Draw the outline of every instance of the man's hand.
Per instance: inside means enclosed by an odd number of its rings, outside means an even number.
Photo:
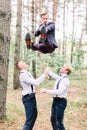
[[[45,73],[48,74],[50,70],[50,67],[48,67],[45,69]]]
[[[49,75],[48,74],[50,70],[50,67],[47,67],[44,72],[46,78],[49,79]]]
[[[39,29],[40,32],[43,26],[43,24],[40,24]]]
[[[43,18],[42,20],[41,18],[40,25],[43,24],[44,24]]]

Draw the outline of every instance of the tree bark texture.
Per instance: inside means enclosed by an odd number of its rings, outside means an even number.
[[[13,81],[13,87],[14,89],[18,89],[20,87],[19,76],[19,72],[16,67],[15,64],[19,59],[20,61],[20,50],[21,40],[22,26],[22,0],[18,0],[17,3],[17,17],[16,30],[16,40],[14,41],[16,41],[15,45],[15,49],[14,60],[14,68]]]
[[[8,73],[9,55],[10,43],[10,21],[11,15],[10,8],[11,8],[10,4],[10,0],[3,0],[1,1],[0,2],[0,119],[6,116],[6,101],[7,89]]]

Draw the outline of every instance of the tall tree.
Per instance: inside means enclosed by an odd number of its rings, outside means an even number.
[[[53,14],[52,12],[53,21],[55,24],[56,25],[57,16],[57,12],[59,4],[59,0],[54,0],[53,3]],[[58,53],[60,53],[60,44],[58,48]],[[58,27],[59,27],[59,26],[58,25]],[[56,35],[56,34],[55,33],[55,35]]]
[[[34,13],[35,9],[35,4],[34,0],[32,0],[32,34],[34,34],[34,28],[35,30],[34,26],[35,22],[34,15],[35,17]],[[36,62],[34,58],[32,61],[32,68],[33,76],[36,77]],[[33,38],[34,43],[35,41],[35,39]]]
[[[85,0],[86,4],[86,35],[87,33],[87,0]]]
[[[59,0],[54,0],[53,3],[53,21],[56,22],[57,14],[57,9]]]
[[[7,89],[8,73],[9,56],[10,42],[10,25],[11,11],[10,13],[11,5],[10,6],[11,2],[10,0],[5,1],[7,0],[3,0],[1,1],[0,2],[0,118],[2,118],[6,116],[6,103]]]
[[[63,14],[63,44],[62,48],[63,46],[62,50],[62,54],[65,55],[65,8],[66,0],[64,0],[64,1]]]
[[[17,18],[16,31],[16,38],[15,42],[16,40],[15,44],[15,48],[14,61],[14,68],[13,81],[13,87],[14,89],[18,89],[19,85],[20,87],[19,78],[19,72],[16,67],[15,64],[19,59],[20,61],[20,48],[21,40],[22,26],[22,0],[17,0]]]
[[[27,18],[27,31],[29,31],[29,18],[30,20],[29,13],[30,9],[29,8],[29,2],[31,1],[27,0],[27,13],[28,11]]]
[[[75,40],[74,36],[74,32],[75,20],[74,22],[75,18],[75,0],[71,1],[73,2],[73,6],[72,10],[73,8],[72,15],[72,19],[73,17],[72,24],[72,38],[71,51],[72,52],[73,52],[74,46],[74,41],[75,43],[74,39]],[[73,56],[71,52],[71,62],[71,64],[73,60]]]

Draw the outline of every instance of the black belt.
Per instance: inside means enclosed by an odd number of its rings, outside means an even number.
[[[54,100],[66,100],[66,98],[57,97],[53,97]]]
[[[24,97],[28,96],[32,97],[35,96],[35,93],[29,93],[31,94],[27,94],[22,97]]]

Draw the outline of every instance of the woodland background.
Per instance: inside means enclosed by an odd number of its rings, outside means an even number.
[[[21,59],[27,62],[29,66],[29,69],[32,73],[36,79],[44,70],[45,66],[50,66],[54,72],[58,73],[61,66],[65,63],[72,64],[74,71],[70,77],[71,83],[69,93],[68,102],[68,106],[65,114],[65,123],[68,130],[87,130],[87,123],[86,119],[87,115],[87,86],[86,88],[87,82],[86,78],[87,76],[87,0],[29,0],[4,0],[2,1],[0,0],[0,130],[21,130],[25,119],[24,109],[21,103],[21,90],[19,80],[19,72],[15,66],[16,61]],[[32,36],[32,40],[37,44],[39,39],[33,36],[34,32],[39,25],[40,21],[40,14],[44,7],[49,15],[49,19],[55,22],[56,31],[55,35],[58,47],[52,54],[43,54],[39,52],[35,52],[27,49],[25,43],[25,36],[27,32],[30,32]],[[50,116],[50,112],[51,102],[52,101],[49,96],[40,94],[39,90],[40,86],[52,88],[54,83],[54,82],[51,78],[50,81],[46,81],[36,89],[37,93],[38,105],[39,111],[39,115],[36,123],[35,130],[46,130],[51,129],[50,120],[49,121]]]

